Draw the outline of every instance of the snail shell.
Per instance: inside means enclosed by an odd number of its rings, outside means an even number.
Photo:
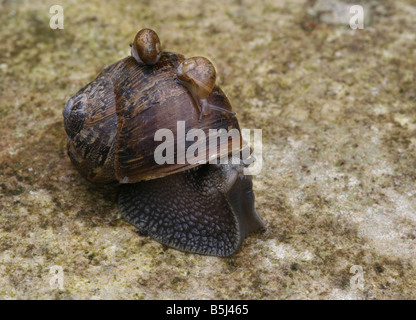
[[[213,109],[221,112],[225,112],[235,116],[235,113],[228,109],[211,103],[207,100],[215,86],[216,76],[216,70],[210,61],[204,57],[193,57],[187,59],[180,64],[177,69],[177,77],[180,83],[188,89],[194,99],[200,113],[199,121],[200,123],[204,114],[209,114],[209,109]]]
[[[138,67],[133,58],[125,58],[103,70],[95,80],[82,89],[68,101],[64,109],[65,128],[68,136],[68,153],[75,167],[89,180],[96,183],[109,183],[113,182],[130,183],[158,178],[188,169],[199,164],[181,163],[169,165],[160,165],[155,162],[154,151],[160,143],[154,140],[155,131],[165,128],[176,133],[178,121],[185,121],[187,129],[203,129],[207,137],[210,129],[239,129],[238,120],[226,113],[213,113],[205,118],[201,124],[198,120],[199,113],[189,92],[185,87],[175,81],[177,67],[185,58],[181,55],[164,52],[158,64],[153,67]],[[231,106],[226,96],[219,87],[214,87],[207,101],[230,110]],[[208,153],[210,148],[206,147],[207,159],[213,156]],[[225,153],[218,153],[216,157],[224,157]],[[177,138],[173,149],[177,151]],[[188,140],[186,147],[194,143]],[[231,149],[232,140],[229,140],[229,149]]]
[[[162,51],[160,41],[158,35],[153,30],[149,29],[142,29],[137,33],[131,46],[131,54],[139,64],[154,65],[159,61]]]
[[[212,91],[215,85],[216,79],[216,71],[213,65],[207,58],[203,57],[192,57],[194,58],[189,58],[184,61],[179,65],[178,70],[177,76],[189,89],[191,88],[200,99],[204,99],[208,97]]]

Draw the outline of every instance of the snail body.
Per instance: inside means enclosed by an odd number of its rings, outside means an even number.
[[[138,64],[134,57],[127,57],[104,69],[96,78],[68,100],[63,111],[65,129],[67,134],[67,148],[70,159],[81,175],[93,183],[121,185],[118,200],[119,209],[126,220],[139,228],[141,232],[168,246],[184,251],[210,255],[225,256],[231,255],[237,250],[248,233],[262,228],[265,224],[255,209],[251,177],[243,175],[243,164],[216,165],[184,162],[166,163],[161,165],[155,162],[154,151],[161,142],[155,141],[155,133],[160,129],[169,129],[177,133],[177,121],[184,121],[186,131],[196,128],[208,133],[210,129],[239,129],[237,118],[233,116],[228,99],[219,87],[214,85],[208,95],[204,98],[207,103],[228,111],[205,114],[201,122],[201,112],[194,107],[195,101],[188,88],[176,80],[178,68],[185,60],[183,55],[162,51],[156,64],[151,66]],[[219,150],[215,158],[228,157],[229,151]],[[177,150],[179,141],[175,139],[173,147]],[[185,141],[186,146],[193,143]]]

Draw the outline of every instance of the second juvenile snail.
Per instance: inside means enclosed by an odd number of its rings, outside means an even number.
[[[156,60],[144,58],[140,50],[136,50],[140,60],[133,56],[133,48],[131,57],[125,58],[107,67],[90,83],[68,100],[63,111],[67,142],[68,154],[73,164],[82,175],[93,183],[119,185],[118,206],[124,218],[137,227],[143,235],[147,235],[168,246],[187,252],[220,256],[228,256],[235,253],[248,233],[262,228],[265,224],[255,208],[251,177],[243,174],[244,164],[225,164],[177,163],[160,165],[155,162],[154,153],[160,142],[154,140],[157,129],[167,128],[176,133],[178,121],[184,122],[186,133],[193,129],[200,129],[207,133],[211,129],[240,129],[237,119],[233,114],[229,101],[220,88],[215,85],[215,78],[210,89],[201,94],[197,85],[184,76],[189,61],[198,61],[195,68],[203,78],[210,78],[212,74],[199,69],[201,58],[186,59],[180,54],[163,51],[156,53]],[[144,45],[160,50],[159,39],[156,34],[152,41],[157,41],[157,46],[152,43]],[[219,150],[216,158],[229,157],[230,151]],[[177,150],[178,146],[176,138],[171,147]],[[207,112],[209,107],[219,112]],[[186,141],[187,145],[193,142]]]
[[[208,59],[203,57],[193,57],[185,60],[178,67],[177,72],[177,76],[181,84],[188,88],[197,105],[200,112],[200,116],[199,121],[201,121],[203,115],[209,113],[209,108],[223,112],[227,112],[235,116],[235,113],[224,108],[209,103],[207,99],[215,86],[216,76],[216,72],[214,67]]]

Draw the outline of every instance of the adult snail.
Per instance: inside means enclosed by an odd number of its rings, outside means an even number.
[[[160,129],[172,130],[179,138],[179,122],[184,123],[185,134],[192,129],[200,129],[208,135],[210,129],[239,129],[238,121],[231,111],[231,105],[222,90],[214,84],[210,93],[204,97],[202,109],[195,108],[196,99],[200,98],[179,79],[178,68],[187,63],[183,55],[167,52],[161,52],[155,64],[138,63],[135,57],[127,57],[104,69],[95,80],[84,87],[66,102],[63,112],[67,141],[68,154],[73,164],[84,177],[97,184],[120,184],[118,201],[119,209],[126,220],[139,228],[140,232],[168,246],[188,252],[220,256],[230,256],[237,250],[248,233],[262,228],[265,224],[255,209],[251,177],[243,175],[243,164],[205,164],[176,161],[176,163],[159,165],[155,160],[155,151],[160,143],[155,141],[155,134]],[[181,142],[187,148],[193,141],[179,141],[175,138],[172,146],[178,155]],[[220,158],[229,156],[230,148],[224,152],[221,148],[213,157]],[[207,105],[217,106],[221,112],[205,113]]]
[[[216,72],[214,67],[208,59],[203,57],[194,57],[192,58],[188,58],[179,65],[177,71],[177,77],[181,84],[183,84],[188,89],[195,101],[200,112],[199,122],[201,120],[203,115],[208,113],[209,108],[223,112],[227,112],[235,116],[235,113],[226,109],[209,103],[207,99],[215,86],[216,76]]]

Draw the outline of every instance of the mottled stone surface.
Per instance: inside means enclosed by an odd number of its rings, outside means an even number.
[[[413,0],[372,1],[372,24],[363,30],[351,30],[346,25],[327,25],[307,16],[305,1],[264,1],[261,6],[255,1],[180,1],[115,1],[103,4],[98,1],[61,1],[65,15],[65,30],[49,29],[49,8],[55,1],[1,1],[0,13],[2,25],[0,32],[0,299],[92,299],[115,298],[140,299],[332,299],[370,299],[416,299],[416,92],[415,81],[416,59],[416,7]],[[254,182],[258,210],[268,223],[265,233],[250,236],[235,256],[225,259],[184,253],[163,247],[151,239],[138,235],[135,228],[122,220],[116,205],[116,190],[96,187],[82,179],[72,166],[66,154],[62,112],[65,101],[108,65],[128,55],[130,41],[141,27],[151,27],[158,32],[164,48],[190,56],[205,55],[217,66],[219,84],[230,99],[243,127],[263,129],[264,167]],[[49,270],[54,264],[64,269],[64,289],[51,289]],[[364,271],[364,290],[356,289],[350,284],[352,265],[360,265]]]

